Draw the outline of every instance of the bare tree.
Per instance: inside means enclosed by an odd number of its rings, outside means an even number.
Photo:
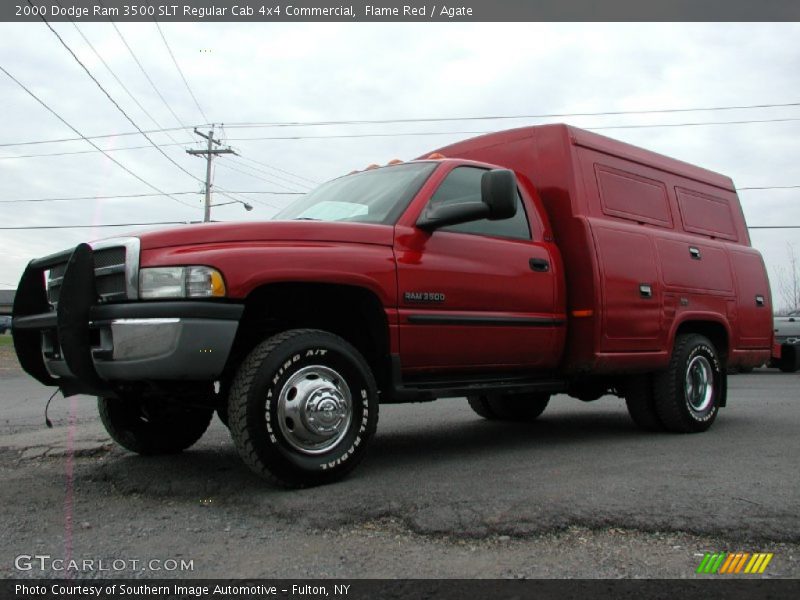
[[[783,267],[778,270],[778,289],[782,303],[786,312],[800,310],[800,263],[793,243],[787,243],[787,252],[789,260],[788,268]]]

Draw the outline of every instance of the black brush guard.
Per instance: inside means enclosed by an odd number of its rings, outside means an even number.
[[[83,242],[73,249],[68,258],[57,309],[53,312],[48,301],[44,273],[49,269],[63,263],[67,254],[63,252],[31,261],[26,268],[20,281],[13,305],[13,341],[18,360],[25,371],[44,385],[59,387],[65,397],[81,393],[95,395],[116,395],[98,375],[94,367],[91,351],[90,310],[99,302],[95,284],[93,249]],[[55,352],[59,352],[72,377],[53,377],[46,367],[42,349],[42,335],[49,330],[55,332]]]

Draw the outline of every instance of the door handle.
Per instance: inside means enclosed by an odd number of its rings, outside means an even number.
[[[644,298],[653,298],[653,290],[651,284],[640,284],[639,287],[640,296]]]
[[[532,270],[538,272],[549,272],[549,263],[546,259],[538,258],[531,258],[529,261],[529,265]]]
[[[689,249],[690,254],[691,258],[697,260],[701,260],[701,254],[700,249],[696,247],[690,246]]]

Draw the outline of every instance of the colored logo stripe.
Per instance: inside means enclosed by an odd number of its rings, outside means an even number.
[[[717,572],[726,556],[726,553],[713,553],[715,554],[706,553],[703,560],[697,570],[697,573],[702,573],[709,574]]]
[[[696,571],[699,574],[759,574],[763,573],[775,554],[771,553],[752,553],[740,552],[738,553],[706,553]]]

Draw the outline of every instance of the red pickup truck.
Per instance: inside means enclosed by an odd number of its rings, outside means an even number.
[[[379,404],[464,396],[479,415],[488,419],[531,420],[540,415],[553,394],[565,393],[589,402],[609,393],[624,397],[634,422],[645,429],[695,433],[709,428],[726,401],[726,369],[758,366],[769,360],[773,340],[770,290],[762,258],[752,247],[734,186],[728,177],[566,125],[548,125],[494,133],[442,148],[417,160],[359,171],[324,184],[268,222],[201,224],[86,244],[30,262],[20,282],[14,308],[14,344],[21,364],[31,376],[68,394],[98,395],[100,415],[111,436],[124,447],[142,454],[179,452],[200,439],[215,411],[229,428],[240,455],[255,472],[287,487],[320,484],[340,478],[361,460],[376,429]]]

